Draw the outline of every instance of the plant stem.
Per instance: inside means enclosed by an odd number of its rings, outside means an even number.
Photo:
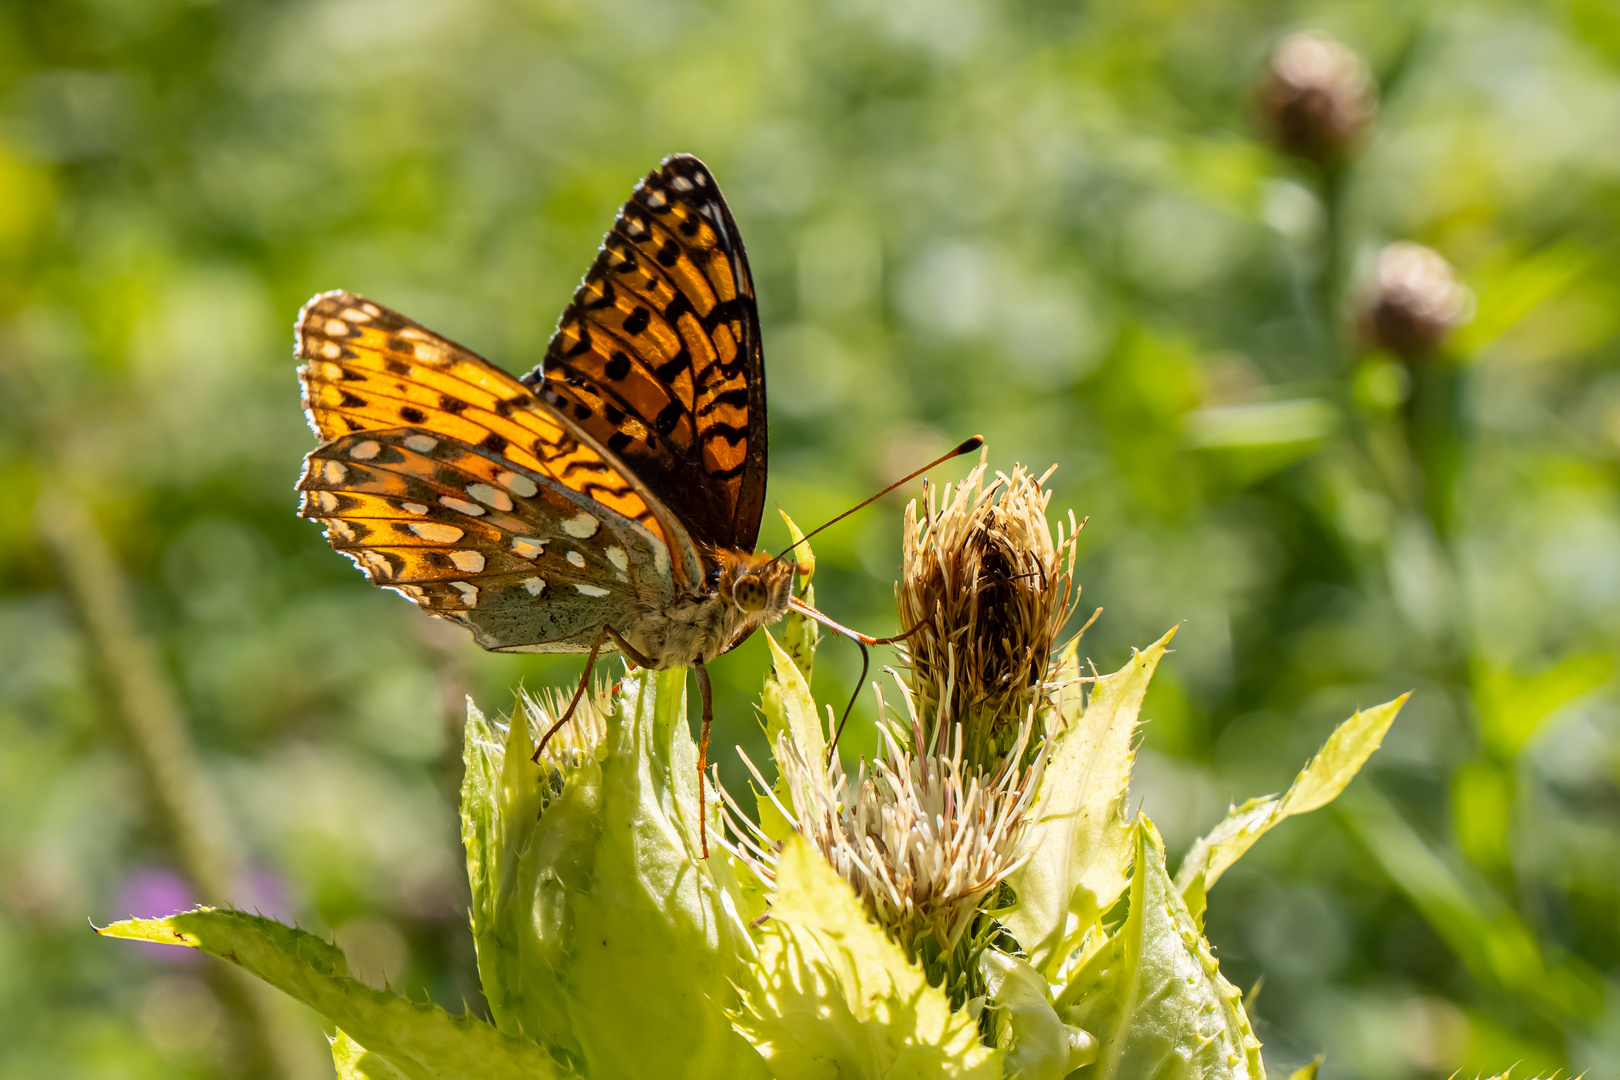
[[[41,501],[36,514],[40,533],[60,564],[67,589],[79,614],[125,732],[149,788],[162,831],[169,837],[181,870],[205,904],[228,905],[238,870],[220,802],[200,767],[182,710],[151,641],[141,632],[133,603],[117,561],[89,510],[64,481],[48,488],[56,493]],[[284,1017],[274,991],[239,969],[221,967],[212,985],[236,1022],[242,1075],[294,1077],[302,1073],[291,1053],[299,1036]]]

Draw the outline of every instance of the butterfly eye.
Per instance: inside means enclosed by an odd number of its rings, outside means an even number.
[[[766,606],[766,592],[763,582],[756,576],[749,575],[740,577],[733,585],[733,602],[739,610],[750,613],[761,611]]]

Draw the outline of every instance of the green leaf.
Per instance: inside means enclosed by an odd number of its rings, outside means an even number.
[[[1290,1076],[1289,1080],[1316,1080],[1319,1070],[1324,1058],[1319,1054],[1314,1060],[1294,1071]]]
[[[1378,747],[1410,693],[1384,704],[1358,712],[1338,726],[1316,756],[1308,763],[1282,797],[1254,798],[1231,810],[1225,819],[1192,846],[1178,870],[1176,882],[1193,914],[1201,923],[1205,894],[1226,870],[1266,832],[1287,817],[1315,810],[1336,798]]]
[[[1089,1033],[1066,1023],[1057,1015],[1046,980],[1027,962],[990,948],[979,956],[991,1007],[997,1010],[998,1043],[1006,1049],[1005,1076],[1022,1080],[1061,1080],[1073,1070],[1096,1059],[1097,1042]]]
[[[1082,712],[1077,653],[1071,646],[1060,662],[1058,681],[1069,684],[1056,711],[1062,722],[1036,798],[1041,810],[1028,839],[1030,858],[1008,878],[1019,904],[1003,919],[1036,969],[1050,979],[1084,935],[1125,890],[1132,843],[1125,807],[1133,758],[1132,743],[1147,686],[1174,633],[1174,629],[1119,670],[1096,681]]]
[[[766,719],[766,738],[774,756],[779,738],[784,735],[798,748],[808,762],[822,761],[826,755],[826,741],[804,673],[768,630],[763,630],[773,657],[773,671],[766,679],[763,707]],[[793,832],[793,827],[776,804],[791,809],[792,805],[782,770],[778,761],[778,776],[773,788],[775,802],[769,795],[755,792],[762,830],[775,841],[783,840]]]
[[[750,1040],[779,1080],[830,1080],[873,1076],[896,1080],[955,1077],[989,1080],[1002,1076],[1001,1052],[980,1045],[976,1023],[963,1012],[953,1012],[943,992],[929,985],[923,973],[872,923],[850,886],[801,837],[787,839],[778,858],[775,899],[763,932],[759,959],[743,983],[743,1006],[733,1019],[737,1030]]]
[[[397,1069],[382,1056],[367,1050],[338,1028],[330,1041],[338,1080],[406,1080],[406,1074]]]
[[[686,723],[685,669],[627,674],[606,720],[602,743],[561,770],[561,788],[546,801],[541,769],[531,762],[531,728],[521,712],[504,733],[469,708],[463,814],[479,971],[494,1018],[502,1030],[538,1038],[585,1075],[621,1077],[764,1076],[760,1060],[730,1026],[727,1013],[737,1002],[732,983],[753,955],[740,892],[728,859],[700,859],[695,748]],[[710,832],[717,835],[717,799],[709,798]]]
[[[510,1036],[471,1016],[454,1017],[434,1005],[414,1003],[391,992],[376,990],[348,976],[347,958],[336,947],[311,934],[257,915],[202,908],[165,918],[117,922],[99,931],[105,936],[189,946],[230,961],[310,1007],[343,1029],[345,1059],[353,1075],[375,1080],[399,1076],[415,1080],[449,1080],[476,1076],[483,1080],[528,1080],[571,1075],[539,1046],[529,1040]],[[349,1051],[350,1043],[364,1052]]]
[[[1134,867],[1129,896],[1129,914],[1119,929],[1074,975],[1056,1003],[1063,1019],[1093,1034],[1100,1044],[1095,1064],[1080,1073],[1084,1080],[1211,1080],[1240,1077],[1261,1080],[1265,1074],[1258,1043],[1244,1011],[1241,993],[1220,974],[1216,960],[1165,870],[1163,844],[1146,817],[1139,819],[1134,834]]]

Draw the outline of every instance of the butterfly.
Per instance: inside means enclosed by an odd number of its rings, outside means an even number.
[[[713,698],[704,665],[789,609],[796,563],[756,552],[767,474],[766,393],[759,321],[747,256],[734,219],[709,170],[695,157],[676,153],[638,183],[561,318],[541,365],[520,378],[378,303],[341,290],[317,295],[298,313],[296,345],[306,415],[321,443],[304,459],[299,515],[322,523],[331,546],[354,561],[372,582],[409,598],[427,613],[468,627],[479,646],[498,652],[588,652],[576,704],[599,652],[615,649],[645,668],[694,667],[704,704],[698,770],[705,769]]]

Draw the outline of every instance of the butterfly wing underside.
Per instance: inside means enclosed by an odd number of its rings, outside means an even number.
[[[307,415],[323,443],[305,459],[300,515],[324,522],[332,546],[352,558],[373,582],[404,594],[430,613],[467,625],[484,648],[509,651],[586,649],[602,624],[613,622],[637,595],[671,593],[677,576],[699,579],[702,564],[688,535],[643,484],[519,382],[472,353],[375,303],[345,292],[318,295],[299,315],[298,344]]]
[[[542,365],[522,380],[619,459],[661,499],[699,542],[723,548],[755,549],[764,503],[767,461],[765,385],[758,314],[747,257],[737,227],[712,175],[698,158],[677,153],[641,181],[620,212],[597,257],[561,319]]]

